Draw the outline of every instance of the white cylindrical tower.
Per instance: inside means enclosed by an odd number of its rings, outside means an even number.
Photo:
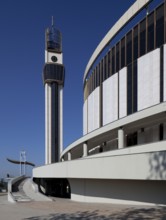
[[[45,63],[43,73],[43,80],[45,88],[45,164],[55,163],[59,161],[63,146],[63,91],[65,72],[63,63],[62,42],[61,32],[55,28],[52,21],[52,26],[46,29],[46,36]]]

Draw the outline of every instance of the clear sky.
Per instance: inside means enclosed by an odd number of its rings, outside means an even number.
[[[51,25],[51,17],[53,14],[56,27],[61,30],[63,38],[63,45],[64,63],[66,70],[66,74],[64,92],[64,148],[82,136],[82,118],[83,96],[83,76],[86,65],[95,48],[112,26],[131,4],[135,2],[134,0],[41,0],[2,0],[0,6],[0,98],[0,177],[4,176],[8,173],[11,175],[19,175],[19,167],[6,161],[7,157],[14,159],[19,159],[19,152],[24,149],[27,154],[27,160],[33,162],[38,166],[44,164],[45,139],[44,135],[45,133],[44,129],[45,125],[44,118],[44,89],[42,81],[42,72],[44,64],[45,36],[45,29]]]

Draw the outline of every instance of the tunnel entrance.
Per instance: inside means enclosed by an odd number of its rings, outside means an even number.
[[[71,194],[70,185],[67,179],[45,178],[34,178],[33,181],[38,185],[39,191],[40,192],[48,196],[50,196],[62,198],[71,198]]]

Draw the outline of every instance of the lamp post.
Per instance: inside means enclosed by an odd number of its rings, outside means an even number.
[[[23,175],[27,174],[26,173],[25,169],[26,157],[26,152],[24,151],[20,151],[20,176]],[[22,169],[22,165],[24,165],[24,170]]]

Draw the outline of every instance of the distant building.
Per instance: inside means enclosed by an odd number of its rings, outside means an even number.
[[[34,179],[38,184],[41,190],[48,194],[65,197],[65,196],[77,201],[94,202],[122,203],[143,204],[166,204],[166,97],[166,3],[165,1],[146,14],[146,8],[152,2],[149,0],[137,0],[124,14],[115,24],[105,36],[92,55],[85,69],[83,86],[84,90],[83,121],[83,136],[67,147],[61,154],[61,162],[33,169],[33,175]],[[133,25],[126,33],[120,32],[141,10],[145,10],[145,17],[135,25]],[[106,46],[108,49],[104,56],[99,56],[104,53]],[[112,39],[117,39],[116,43],[112,43]]]

